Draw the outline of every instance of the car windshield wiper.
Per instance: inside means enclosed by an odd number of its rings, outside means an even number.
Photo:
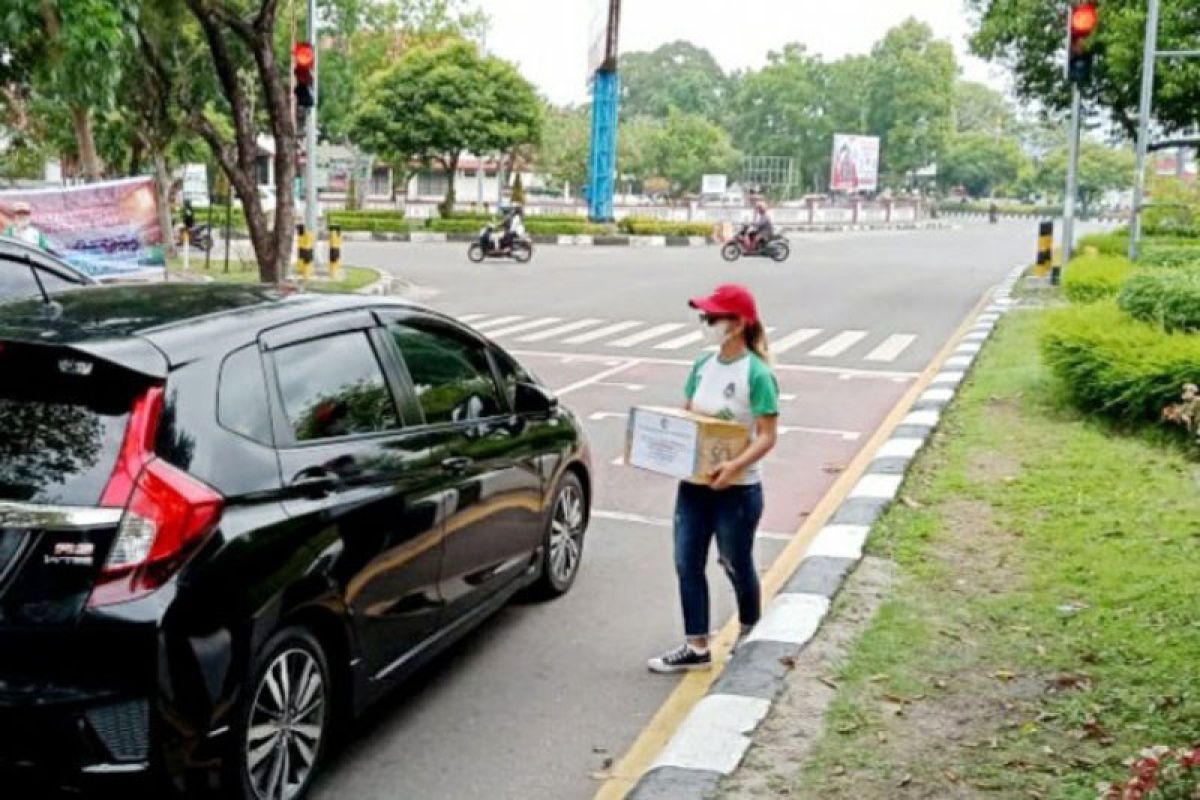
[[[39,291],[42,301],[42,315],[44,319],[51,320],[57,320],[62,317],[63,309],[61,304],[53,300],[46,288],[40,276],[40,271],[36,265],[27,256],[25,260]]]

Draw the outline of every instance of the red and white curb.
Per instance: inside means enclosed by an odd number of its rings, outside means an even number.
[[[752,736],[783,687],[790,662],[817,633],[845,580],[860,562],[871,530],[897,495],[913,459],[926,444],[1002,315],[1013,307],[1012,290],[1024,269],[1023,264],[1005,278],[956,348],[889,438],[875,453],[866,472],[811,543],[801,563],[769,605],[762,618],[731,657],[720,677],[679,726],[663,751],[627,796],[630,800],[691,800],[714,796],[721,778],[734,772],[750,747]]]

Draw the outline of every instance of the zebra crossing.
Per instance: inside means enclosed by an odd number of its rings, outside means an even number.
[[[665,355],[694,353],[704,348],[702,333],[681,322],[654,322],[645,320],[589,318],[572,319],[553,316],[541,317],[507,314],[465,313],[456,317],[488,337],[512,346],[529,345],[590,345],[617,353],[640,348]],[[918,339],[916,334],[901,332],[875,332],[857,329],[836,330],[807,327],[793,330],[768,328],[772,354],[781,361],[810,360],[816,363],[832,362],[836,359],[860,360],[875,365],[892,364],[908,351]]]

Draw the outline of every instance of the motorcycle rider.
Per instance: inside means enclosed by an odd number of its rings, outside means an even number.
[[[500,246],[501,250],[510,250],[518,237],[523,237],[525,233],[523,222],[523,208],[517,205],[510,208],[506,213],[502,223],[503,232],[501,237]]]
[[[754,218],[748,230],[748,237],[752,252],[756,252],[774,237],[773,222],[766,204],[763,200],[756,201]]]

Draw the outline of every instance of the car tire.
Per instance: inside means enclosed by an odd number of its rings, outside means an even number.
[[[467,255],[469,260],[474,263],[479,263],[483,262],[486,256],[483,246],[480,243],[476,242],[469,246]]]
[[[570,590],[578,574],[582,558],[585,534],[589,520],[589,512],[586,495],[579,477],[572,472],[567,472],[560,480],[553,496],[551,510],[543,541],[540,571],[535,583],[531,586],[529,594],[533,599],[546,600],[562,596]]]
[[[314,777],[320,768],[332,729],[334,689],[326,655],[318,640],[304,627],[288,627],[275,634],[260,651],[254,662],[244,701],[231,737],[233,753],[230,763],[236,774],[230,776],[229,785],[241,791],[233,796],[245,800],[301,800],[307,793]]]
[[[733,262],[738,260],[742,254],[741,248],[737,242],[728,242],[721,248],[721,255],[724,260],[728,262]]]

